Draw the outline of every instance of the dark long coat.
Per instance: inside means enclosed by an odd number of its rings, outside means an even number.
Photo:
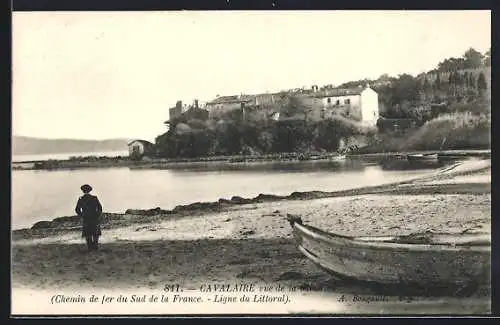
[[[82,237],[95,236],[101,236],[101,231],[100,224],[102,212],[102,206],[97,197],[93,195],[87,193],[82,196],[78,200],[75,210],[78,216],[82,217],[83,225],[82,233]]]

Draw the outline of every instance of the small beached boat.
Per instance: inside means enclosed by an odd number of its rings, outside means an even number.
[[[321,268],[339,278],[364,281],[387,284],[403,284],[423,286],[440,285],[477,285],[491,282],[491,234],[466,234],[460,235],[427,233],[416,235],[393,237],[349,237],[323,231],[317,228],[303,224],[301,218],[297,216],[288,215],[288,220],[292,227],[294,236],[302,253]]]
[[[437,161],[438,159],[438,154],[436,153],[432,154],[409,154],[407,155],[407,159],[411,161]]]
[[[342,161],[346,160],[346,155],[344,154],[340,154],[338,155],[337,155],[330,157],[330,160],[333,161]]]

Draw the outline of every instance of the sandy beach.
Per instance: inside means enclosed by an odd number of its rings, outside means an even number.
[[[403,235],[429,231],[453,233],[490,233],[491,223],[491,162],[487,160],[471,160],[442,173],[396,185],[384,191],[354,195],[245,204],[226,207],[217,211],[194,211],[178,216],[148,216],[149,222],[145,218],[123,217],[120,222],[104,227],[100,251],[88,254],[78,230],[58,231],[54,235],[14,238],[12,252],[12,289],[13,313],[150,313],[161,314],[184,313],[312,313],[413,313],[417,314],[488,313],[490,308],[489,290],[463,291],[441,289],[434,292],[405,292],[395,288],[369,287],[340,281],[320,270],[299,252],[293,239],[290,225],[286,221],[286,214],[300,214],[305,222],[319,228],[341,234],[362,236],[379,235]],[[56,292],[74,296],[93,293],[106,294],[162,294],[168,284],[176,284],[186,292],[198,292],[207,303],[168,307],[164,304],[133,303],[111,304],[54,304],[49,301]],[[201,286],[208,283],[245,283],[299,288],[290,294],[289,303],[222,304],[213,302],[213,293],[199,292]],[[355,297],[373,297],[383,295],[387,301],[358,302]],[[36,304],[27,303],[23,297],[40,301]],[[339,300],[342,295],[350,297],[347,302]]]

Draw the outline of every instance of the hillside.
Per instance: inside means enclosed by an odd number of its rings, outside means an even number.
[[[13,136],[12,141],[12,152],[14,155],[27,154],[38,154],[61,153],[94,152],[122,151],[127,149],[127,139],[90,140],[66,139],[49,139],[20,136]]]

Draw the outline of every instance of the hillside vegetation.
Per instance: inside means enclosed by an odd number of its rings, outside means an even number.
[[[253,155],[288,152],[310,153],[317,152],[334,152],[354,138],[363,137],[367,145],[358,152],[383,152],[392,151],[489,148],[491,140],[491,105],[490,101],[491,87],[491,52],[481,53],[471,48],[459,58],[448,58],[437,64],[436,69],[414,76],[405,73],[394,78],[385,74],[375,80],[365,79],[344,83],[336,88],[348,88],[369,85],[378,92],[381,120],[390,126],[385,128],[367,128],[341,114],[321,120],[311,118],[314,108],[301,99],[300,94],[282,92],[278,103],[264,107],[234,109],[216,120],[209,120],[207,112],[195,114],[204,110],[192,109],[172,123],[168,132],[157,137],[156,142],[159,155],[163,157],[195,157],[219,155]],[[408,126],[402,129],[391,124],[403,123]],[[277,112],[281,115],[277,121],[270,118]],[[322,88],[332,88],[328,85]]]
[[[289,152],[300,152],[307,153],[333,151],[338,150],[341,138],[345,140],[353,136],[374,134],[377,130],[370,128],[366,128],[355,122],[341,117],[337,117],[318,122],[303,120],[298,120],[286,122],[275,121],[264,124],[228,121],[212,122],[192,121],[186,124],[179,124],[163,135],[157,138],[157,142],[160,156],[167,157],[194,157],[220,155],[253,155]]]
[[[491,149],[491,107],[488,102],[477,102],[466,105],[459,105],[450,112],[443,113],[436,117],[426,122],[418,128],[402,132],[391,132],[379,133],[375,136],[369,139],[369,145],[358,152],[360,153],[397,152],[427,150],[456,150],[479,149]]]

